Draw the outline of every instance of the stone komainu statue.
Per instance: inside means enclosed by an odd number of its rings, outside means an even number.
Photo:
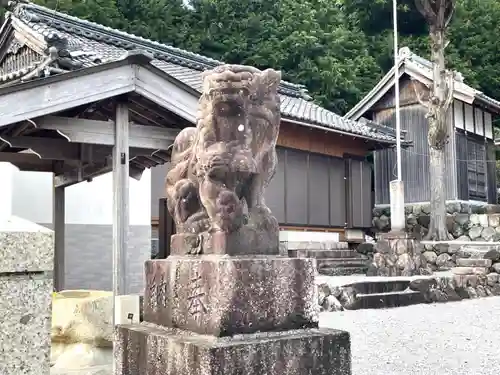
[[[169,210],[175,221],[178,234],[199,235],[205,233],[224,232],[229,234],[242,231],[249,231],[258,236],[265,232],[275,234],[277,242],[278,223],[265,203],[263,196],[265,188],[273,176],[277,163],[275,148],[280,125],[280,100],[277,91],[281,76],[280,72],[270,69],[263,71],[248,66],[232,65],[223,65],[203,73],[203,92],[199,102],[197,126],[183,129],[174,142],[171,159],[171,169],[167,175],[166,186]]]

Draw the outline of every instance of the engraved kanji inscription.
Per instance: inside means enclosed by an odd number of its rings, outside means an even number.
[[[207,309],[204,300],[206,295],[203,289],[202,278],[197,271],[191,279],[189,285],[188,308],[189,313],[193,316],[196,321],[198,321],[203,313],[207,313]]]
[[[149,286],[150,301],[150,307],[153,309],[160,307],[166,308],[167,304],[167,282],[166,284],[163,274],[157,281],[157,275],[155,275]]]

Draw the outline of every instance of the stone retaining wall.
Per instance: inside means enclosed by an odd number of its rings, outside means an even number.
[[[447,219],[448,231],[452,234],[455,239],[466,241],[500,241],[500,205],[474,205],[467,203],[447,203]],[[412,232],[423,237],[427,232],[430,220],[430,207],[427,203],[423,205],[409,205],[405,206],[405,210],[407,222],[407,229]],[[390,229],[390,207],[380,208],[376,207],[373,211],[373,233],[388,232]]]
[[[408,288],[408,292],[412,291],[421,293],[423,303],[438,303],[493,296],[500,296],[500,263],[496,263],[486,273],[473,270],[466,275],[438,276],[431,278],[421,278],[412,280]],[[356,305],[356,299],[355,289],[349,286],[345,287],[339,286],[332,287],[327,284],[320,284],[319,291],[318,303],[322,312],[328,312],[348,310],[352,307]]]
[[[459,245],[454,245],[453,242],[434,245],[422,244],[418,244],[418,253],[422,255],[422,269],[426,269],[430,272],[420,272],[420,274],[427,274],[436,271],[447,271],[458,265],[456,260],[463,258],[469,258],[474,251],[474,250],[467,246]],[[485,257],[492,260],[492,271],[499,272],[500,274],[500,246],[480,246],[479,248],[491,249],[492,250],[485,254]],[[358,246],[357,251],[369,257],[372,263],[374,260],[374,244],[370,243],[363,243]],[[471,242],[472,247],[473,242]]]

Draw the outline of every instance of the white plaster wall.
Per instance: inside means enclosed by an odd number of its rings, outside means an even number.
[[[12,186],[13,174],[18,169],[14,167],[9,163],[2,162],[0,165],[0,222],[7,219],[11,216],[12,212],[12,202],[13,184]]]
[[[96,178],[91,182],[83,182],[72,186],[66,189],[66,224],[89,224],[112,225],[113,190],[112,185],[112,172]],[[13,175],[12,214],[37,223],[52,223],[52,173],[22,172],[16,169]],[[151,225],[151,170],[145,170],[140,181],[129,178],[129,185],[130,203],[129,212],[130,225]]]

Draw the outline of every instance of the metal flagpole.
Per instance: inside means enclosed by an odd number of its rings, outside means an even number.
[[[397,0],[393,0],[393,13],[394,53],[395,75],[395,105],[396,127],[396,141],[397,175],[397,180],[402,180],[401,150],[401,139],[400,108],[399,75],[399,62],[398,39],[397,10]]]
[[[393,19],[394,53],[394,72],[395,106],[396,150],[397,172],[397,179],[390,182],[391,217],[392,231],[401,231],[405,229],[404,202],[404,186],[402,178],[401,142],[400,104],[399,79],[399,60],[398,41],[397,0],[393,0]]]

